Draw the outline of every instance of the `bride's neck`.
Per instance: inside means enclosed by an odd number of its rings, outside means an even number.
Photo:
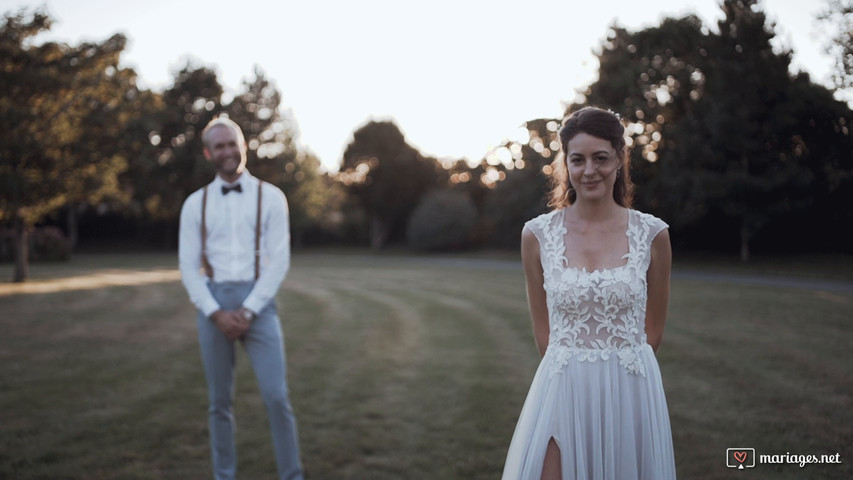
[[[613,200],[605,202],[577,202],[569,207],[577,219],[586,222],[594,222],[603,221],[614,218],[620,215],[624,208],[619,205]]]

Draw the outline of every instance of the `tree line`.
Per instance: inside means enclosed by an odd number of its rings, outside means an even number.
[[[356,129],[336,172],[322,172],[319,159],[299,144],[296,119],[283,107],[281,92],[259,67],[234,96],[226,96],[214,70],[187,62],[163,92],[140,88],[135,72],[119,63],[127,40],[120,34],[95,44],[31,43],[33,37],[51,27],[51,17],[38,10],[6,15],[0,33],[0,218],[4,228],[3,255],[16,258],[16,280],[25,280],[34,227],[58,223],[70,241],[115,235],[173,248],[176,240],[179,210],[186,196],[212,179],[213,171],[202,155],[200,131],[214,116],[226,114],[243,128],[248,143],[250,172],[280,187],[289,198],[294,245],[359,244],[379,249],[396,243],[425,251],[485,247],[517,248],[523,223],[546,210],[547,173],[558,156],[560,118],[527,119],[528,140],[506,141],[477,161],[428,157],[409,144],[395,123],[370,121]],[[622,116],[632,150],[632,175],[638,186],[634,206],[664,218],[671,226],[675,248],[739,252],[746,260],[752,251],[826,251],[850,253],[853,243],[842,226],[853,220],[853,145],[850,134],[851,110],[828,89],[812,82],[806,73],[789,73],[792,52],[772,48],[773,28],[754,0],[724,0],[720,5],[725,15],[713,32],[696,17],[666,18],[660,25],[633,32],[615,25],[597,53],[600,63],[599,78],[580,93],[582,101],[566,106],[566,115],[585,103],[609,107]],[[839,61],[838,88],[849,88],[849,71]],[[833,9],[850,8],[834,0],[821,18],[830,23]]]

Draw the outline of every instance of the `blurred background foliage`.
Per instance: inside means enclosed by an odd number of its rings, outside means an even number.
[[[507,141],[478,160],[428,157],[410,145],[394,121],[370,121],[356,128],[335,172],[324,171],[317,156],[299,144],[299,127],[275,83],[258,66],[236,95],[226,95],[211,67],[187,63],[163,92],[139,88],[135,72],[119,64],[127,40],[120,34],[95,44],[32,43],[33,36],[51,28],[51,17],[39,10],[5,14],[0,29],[0,190],[1,260],[16,262],[15,280],[25,280],[29,260],[66,257],[76,248],[176,248],[178,215],[184,198],[212,179],[213,171],[202,155],[200,131],[214,117],[225,113],[243,128],[249,149],[249,171],[283,189],[290,203],[294,247],[317,245],[403,246],[428,251],[481,248],[518,248],[523,222],[547,211],[547,174],[560,149],[556,134],[561,119],[519,119],[530,133],[525,141]],[[597,53],[600,63],[599,79],[577,94],[577,104],[566,105],[565,114],[590,103],[612,109],[623,118],[631,147],[632,176],[637,186],[634,206],[670,222],[675,249],[733,253],[747,261],[753,253],[853,253],[848,226],[853,219],[853,142],[850,135],[851,108],[833,94],[851,88],[851,1],[829,0],[817,20],[828,30],[827,50],[837,59],[836,92],[812,82],[806,73],[790,73],[791,52],[773,49],[774,28],[754,0],[724,0],[719,4],[725,15],[713,29],[692,16],[663,19],[659,25],[632,32],[614,25]],[[57,254],[33,251],[35,244],[59,245]]]

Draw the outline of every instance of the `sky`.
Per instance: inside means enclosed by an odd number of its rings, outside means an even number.
[[[258,66],[283,94],[282,107],[294,117],[299,129],[298,143],[319,157],[327,171],[337,171],[340,159],[355,130],[371,120],[393,120],[404,133],[408,142],[425,154],[439,158],[465,158],[477,162],[494,147],[523,134],[523,122],[539,117],[559,118],[578,93],[596,79],[598,62],[594,54],[614,24],[633,30],[659,25],[662,18],[696,14],[713,31],[722,15],[717,0],[599,0],[592,2],[569,0],[433,0],[427,1],[385,0],[241,0],[237,1],[155,0],[124,2],[112,0],[0,0],[0,12],[13,13],[22,8],[45,7],[55,21],[52,31],[37,37],[36,41],[102,41],[117,32],[129,37],[121,63],[137,71],[140,86],[160,91],[171,86],[175,73],[188,63],[214,69],[226,92],[236,93]],[[814,82],[829,85],[832,59],[823,52],[824,39],[815,18],[826,0],[762,0],[760,5],[776,25],[777,46],[794,50],[792,70],[808,72]]]

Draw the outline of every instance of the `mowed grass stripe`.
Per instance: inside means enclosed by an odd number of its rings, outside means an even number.
[[[321,294],[317,294],[317,286],[303,284],[298,276],[292,276],[285,291],[285,302],[289,301],[291,291],[303,296],[321,297],[329,304],[339,305],[333,309],[318,304],[318,311],[311,316],[326,329],[319,336],[333,335],[337,342],[311,347],[310,361],[298,360],[291,356],[292,372],[301,367],[305,375],[300,379],[292,378],[293,389],[306,388],[316,393],[318,400],[305,407],[309,411],[302,436],[306,458],[314,453],[325,458],[328,469],[316,472],[320,479],[332,474],[344,478],[362,471],[365,462],[378,469],[384,465],[398,463],[399,459],[384,459],[385,452],[396,452],[411,436],[404,431],[411,428],[403,415],[393,415],[401,395],[388,393],[396,383],[395,378],[407,373],[405,368],[406,358],[400,355],[413,343],[408,339],[420,323],[415,314],[394,298],[353,287],[351,281],[341,278],[331,281],[312,274],[308,283],[315,284],[320,280],[325,286]],[[314,343],[310,337],[295,342]],[[400,324],[406,324],[413,328],[403,328]],[[298,336],[291,330],[291,337]],[[323,420],[314,422],[310,418]]]
[[[334,472],[335,478],[363,478],[366,471],[374,478],[473,478],[457,470],[482,470],[482,462],[464,442],[468,436],[481,437],[494,444],[495,436],[488,429],[496,423],[488,412],[495,391],[482,388],[494,382],[495,373],[484,378],[483,370],[501,370],[501,365],[494,361],[495,355],[505,349],[492,342],[483,342],[491,336],[484,327],[484,311],[465,299],[466,292],[457,282],[437,279],[445,274],[435,271],[416,271],[405,269],[377,270],[367,274],[360,268],[357,282],[341,268],[326,276],[321,268],[309,276],[315,282],[321,279],[326,286],[339,292],[338,298],[353,304],[347,317],[362,316],[357,320],[361,333],[355,337],[363,347],[357,354],[361,364],[368,361],[384,381],[378,384],[367,382],[356,372],[350,372],[354,384],[367,391],[356,392],[361,398],[348,398],[348,404],[357,399],[367,403],[364,414],[367,424],[358,425],[359,435],[353,438],[347,450],[367,449]],[[384,450],[384,457],[375,455],[376,450],[369,445],[389,415],[397,419],[391,432],[385,431],[384,436],[399,434],[407,438],[395,438]],[[496,464],[501,464],[507,439],[503,437],[496,455],[489,459],[493,479]],[[297,277],[291,277],[287,288],[302,293],[308,290]],[[385,311],[359,311],[358,305],[365,303],[384,306]],[[470,435],[454,435],[450,433],[463,427],[470,423],[476,431]],[[422,287],[426,283],[446,286],[447,291],[439,293]],[[329,381],[330,388],[345,390],[348,385]],[[505,425],[512,429],[516,413],[511,413]],[[409,458],[408,467],[400,469],[400,458]],[[352,358],[350,354],[340,362],[351,367]],[[471,418],[489,419],[478,423]],[[326,457],[336,453],[325,451]],[[471,415],[476,409],[481,415]],[[511,435],[511,430],[500,437]]]
[[[853,399],[853,372],[848,355],[853,297],[800,289],[729,285],[698,281],[674,282],[670,319],[659,356],[672,419],[678,471],[683,478],[730,478],[731,473],[720,467],[727,447],[753,447],[760,454],[840,454],[850,459],[853,422],[850,406]],[[772,472],[773,478],[850,478],[853,469],[848,461],[841,465],[807,465],[802,471],[798,465],[760,465],[762,472]]]
[[[197,444],[206,434],[205,430],[181,423],[186,417],[184,395],[201,400],[192,410],[204,409],[204,398],[193,394],[193,389],[203,393],[203,378],[198,376],[193,328],[175,322],[175,311],[191,312],[182,301],[174,301],[174,286],[158,285],[148,288],[112,287],[96,292],[67,292],[45,295],[30,295],[12,302],[24,308],[4,321],[6,336],[2,345],[4,363],[2,412],[18,412],[2,422],[8,443],[0,451],[11,452],[0,464],[12,478],[144,478],[152,469],[169,463],[171,440],[177,446]],[[182,453],[174,465],[187,465],[192,455]],[[207,460],[199,449],[197,466],[203,468]],[[150,436],[138,434],[146,429],[157,434]],[[192,358],[186,358],[188,345]],[[162,312],[170,310],[167,318]]]

